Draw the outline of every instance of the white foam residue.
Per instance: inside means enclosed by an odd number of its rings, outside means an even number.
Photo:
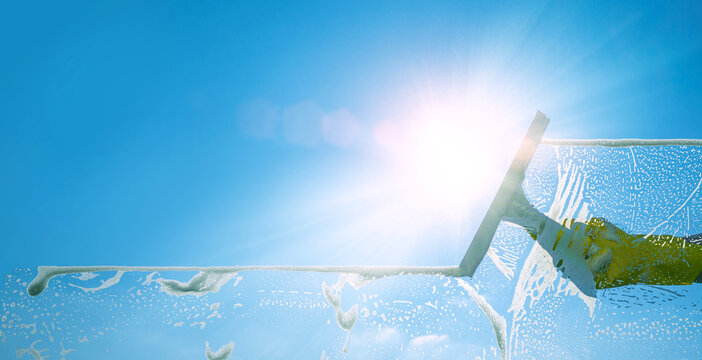
[[[190,324],[191,328],[193,326],[199,326],[201,330],[205,330],[204,329],[206,325],[206,322],[204,321],[200,321],[198,322],[194,322]]]
[[[459,285],[467,291],[469,295],[476,303],[481,310],[485,313],[492,325],[494,330],[497,342],[501,355],[501,359],[506,359],[507,355],[507,351],[506,347],[507,343],[506,330],[506,320],[486,301],[484,297],[477,293],[478,292],[465,281],[461,279],[456,279]]]
[[[323,290],[323,293],[327,301],[332,307],[336,308],[340,307],[341,299],[341,293],[334,288],[326,285],[327,284],[323,282],[322,286]]]
[[[520,273],[515,290],[511,306],[509,310],[514,313],[514,320],[517,321],[523,317],[525,310],[525,305],[527,297],[531,297],[531,302],[538,301],[548,288],[552,286],[557,276],[557,272],[550,262],[550,256],[541,246],[535,244],[527,257]]]
[[[22,358],[25,354],[31,356],[35,360],[44,360],[48,357],[46,357],[41,354],[49,349],[36,349],[35,346],[42,340],[37,340],[30,344],[30,348],[16,348],[16,355],[18,359]]]
[[[73,277],[75,278],[82,281],[86,281],[94,278],[98,276],[98,275],[92,272],[82,272],[84,273],[80,273]]]
[[[84,287],[77,285],[69,283],[70,286],[75,287],[84,291],[85,292],[94,292],[108,288],[118,283],[124,273],[123,271],[118,271],[113,277],[106,280],[101,280],[101,285],[96,287]]]
[[[526,314],[527,309],[525,305],[528,297],[531,304],[539,300],[546,290],[553,287],[553,284],[558,275],[556,270],[551,263],[551,258],[547,251],[536,243],[533,247],[526,259],[523,266],[518,279],[509,311],[513,313],[513,317],[510,334],[510,350],[519,348],[518,343],[521,339],[518,335],[520,322]]]
[[[574,220],[571,231],[564,227],[559,230],[565,230],[564,238],[551,254],[553,264],[556,265],[560,258],[565,260],[564,276],[572,281],[583,294],[577,294],[587,305],[593,301],[588,299],[596,297],[595,285],[593,275],[583,256],[585,245],[583,241],[568,241],[568,238],[583,238],[587,227],[586,223],[589,216],[587,203],[583,201],[587,177],[580,168],[569,162],[563,172],[559,166],[558,181],[560,192],[556,192],[554,203],[547,214],[558,223],[562,223],[566,220]],[[552,243],[544,244],[543,239],[556,239],[559,229],[552,228],[537,239],[545,249],[552,249]],[[570,199],[567,207],[563,209],[566,199]],[[564,187],[559,184],[566,184]]]
[[[76,349],[70,348],[66,349],[61,341],[61,343],[60,343],[61,349],[61,353],[60,351],[61,359],[61,360],[65,360],[66,359],[66,355],[72,352],[78,351]]]
[[[354,289],[358,289],[373,280],[373,279],[364,278],[357,274],[348,274],[340,274],[338,280],[334,285],[330,286],[323,282],[322,286],[324,297],[333,308],[334,306],[337,323],[341,328],[347,332],[346,340],[342,351],[347,354],[348,350],[348,345],[350,341],[350,333],[358,317],[358,305],[356,304],[351,307],[348,311],[344,312],[341,306],[341,295],[344,285],[347,283],[351,284]]]
[[[667,223],[672,218],[681,210],[686,206],[700,188],[702,184],[702,177],[701,177],[694,189],[678,208],[666,217],[667,218],[654,227],[644,238],[647,238],[654,234],[659,227]]]
[[[213,312],[211,314],[207,316],[207,319],[210,319],[214,317],[220,318],[221,316],[218,310],[221,304],[221,303],[217,302],[219,303],[215,303],[210,306],[210,310]]]
[[[393,303],[410,304],[414,304],[410,301],[402,300],[393,300]]]
[[[356,321],[358,316],[358,304],[354,304],[349,310],[345,312],[341,311],[336,311],[336,318],[338,323],[340,327],[348,332],[350,332]]]
[[[579,297],[584,303],[592,317],[596,301],[596,291],[593,276],[582,255],[583,250],[577,241],[573,242],[576,246],[570,246],[570,238],[581,235],[577,231],[584,232],[586,222],[589,215],[588,204],[583,202],[586,176],[581,173],[581,169],[570,162],[563,167],[558,165],[558,180],[553,202],[546,215],[556,223],[549,223],[537,239],[527,257],[520,272],[509,311],[514,314],[510,334],[510,353],[519,348],[520,335],[519,337],[520,322],[526,314],[528,300],[530,306],[539,300],[548,290],[556,290],[555,295],[561,294]],[[563,276],[569,280],[561,278],[557,287],[555,283],[559,272],[555,266],[562,258],[565,265]],[[559,225],[566,219],[575,221],[582,224],[570,230]],[[564,231],[561,242],[556,243],[560,229]]]
[[[492,246],[488,248],[487,255],[501,272],[506,276],[508,280],[511,280],[514,275],[513,270],[508,267],[499,257]]]
[[[54,340],[48,327],[44,321],[42,324],[44,327],[47,333],[47,335],[50,341],[53,342]]]
[[[234,342],[230,342],[219,348],[216,352],[212,352],[210,347],[209,342],[206,342],[206,356],[208,360],[226,360],[231,354],[235,345]]]
[[[36,326],[36,322],[34,323],[28,323],[18,324],[14,326],[17,327],[17,326],[21,329],[32,329],[30,333],[32,334],[36,334],[37,330]]]
[[[238,274],[236,272],[222,271],[201,271],[190,279],[187,283],[184,283],[176,280],[164,279],[163,278],[156,280],[161,286],[161,291],[177,296],[192,295],[198,297],[211,292],[216,293],[220,290],[221,287]]]
[[[583,202],[586,176],[582,173],[580,168],[568,162],[564,168],[558,167],[558,184],[552,205],[546,215],[554,221],[545,222],[545,227],[537,238],[537,242],[547,253],[550,258],[550,269],[544,270],[548,272],[555,271],[556,267],[563,265],[560,269],[565,277],[572,281],[582,293],[590,297],[596,297],[594,277],[583,255],[586,245],[584,240],[587,227],[586,223],[588,214],[587,204]],[[571,227],[561,225],[565,221],[571,221]],[[538,256],[535,260],[545,260],[544,256]],[[553,285],[554,275],[551,280],[546,286]]]
[[[356,273],[346,273],[340,275],[340,282],[342,278],[346,282],[350,284],[353,288],[357,290],[374,280],[382,276],[362,276]]]
[[[150,272],[146,277],[146,278],[142,284],[142,285],[147,286],[149,285],[156,280],[153,280],[153,277],[158,273],[156,272]]]
[[[561,278],[558,285],[558,289],[562,289],[557,292],[556,295],[562,293],[565,295],[576,296],[580,298],[586,306],[588,308],[590,317],[593,317],[594,315],[595,306],[597,302],[597,298],[586,294],[581,291],[577,288],[573,282],[566,281],[566,279]]]
[[[37,296],[45,290],[51,278],[61,275],[87,272],[110,271],[126,272],[133,271],[197,271],[205,273],[228,274],[235,274],[242,271],[280,271],[334,273],[343,273],[348,275],[348,281],[355,288],[363,286],[365,282],[387,276],[408,275],[429,275],[462,276],[462,270],[457,266],[324,266],[292,266],[274,265],[272,266],[240,266],[218,267],[176,267],[134,266],[39,266],[37,275],[27,287],[27,293],[31,296]]]

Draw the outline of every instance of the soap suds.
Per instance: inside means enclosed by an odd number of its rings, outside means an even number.
[[[495,250],[492,246],[488,248],[487,255],[492,261],[498,269],[506,276],[508,280],[511,280],[514,275],[514,271],[510,268],[500,259]]]
[[[146,277],[146,278],[142,284],[142,285],[147,286],[156,281],[152,278],[159,273],[155,272],[150,272]]]
[[[209,342],[206,342],[206,356],[208,360],[226,360],[231,354],[235,345],[234,342],[230,342],[224,345],[215,352],[212,352]]]
[[[555,265],[560,259],[564,259],[567,269],[564,273],[560,281],[569,281],[563,290],[564,295],[574,295],[581,299],[588,309],[592,318],[596,301],[596,291],[593,276],[582,255],[582,250],[575,247],[568,248],[569,241],[561,241],[561,246],[556,246],[557,232],[561,229],[552,227],[547,229],[538,237],[527,257],[520,272],[509,311],[513,313],[510,335],[510,353],[515,349],[520,348],[519,343],[521,339],[518,335],[521,323],[527,312],[527,299],[530,306],[539,301],[547,291],[556,289],[555,283],[559,273]],[[557,186],[552,204],[546,215],[559,224],[568,219],[573,219],[578,222],[584,223],[588,217],[588,205],[583,201],[586,184],[586,176],[581,173],[582,169],[569,162],[564,166],[558,165],[557,172]]]
[[[106,280],[101,280],[101,285],[97,287],[91,287],[93,288],[79,286],[74,284],[69,283],[68,285],[82,290],[85,292],[94,292],[108,288],[118,283],[124,273],[123,271],[118,271],[113,277]]]
[[[461,279],[456,279],[459,286],[466,290],[469,296],[475,301],[478,306],[485,314],[488,318],[494,330],[497,342],[501,355],[501,359],[505,360],[507,357],[507,351],[506,320],[486,301],[484,297],[477,293],[477,291],[465,281]]]
[[[344,285],[348,283],[356,290],[367,284],[374,279],[363,278],[357,274],[340,274],[338,281],[334,285],[330,286],[323,282],[322,287],[323,293],[326,300],[335,310],[335,315],[338,326],[348,333],[342,351],[346,354],[349,349],[350,335],[351,331],[357,320],[358,316],[358,304],[353,305],[348,311],[344,312],[341,306],[341,296]]]
[[[207,316],[207,319],[210,319],[215,317],[220,318],[221,318],[221,315],[218,310],[221,305],[222,304],[218,302],[213,304],[210,307],[211,314]]]
[[[200,321],[198,322],[194,322],[190,324],[191,327],[195,326],[199,326],[201,330],[205,330],[204,329],[207,324],[205,321]]]
[[[60,343],[61,349],[61,353],[60,351],[61,359],[62,360],[66,360],[66,355],[72,352],[78,351],[76,349],[70,348],[66,349],[63,344],[63,342]]]
[[[45,290],[51,278],[61,275],[78,273],[108,271],[127,272],[190,271],[197,271],[201,273],[215,273],[225,277],[225,273],[234,274],[244,271],[280,271],[334,273],[346,273],[361,276],[366,279],[375,279],[388,276],[405,275],[425,275],[462,276],[461,269],[457,266],[445,266],[441,267],[427,266],[240,266],[218,267],[169,267],[139,266],[40,266],[36,276],[27,287],[27,293],[31,296],[37,296]],[[164,290],[172,288],[179,293],[181,285],[183,290],[188,290],[188,285],[172,280],[166,280],[168,284]],[[350,279],[352,286],[356,287],[355,280]],[[203,280],[192,278],[197,282]]]
[[[44,321],[42,324],[46,331],[48,337],[50,341],[51,342],[55,341],[54,340],[48,327]]]
[[[561,224],[567,219],[574,220],[576,224],[584,225],[589,216],[588,203],[584,202],[584,191],[586,187],[587,176],[582,173],[582,168],[576,166],[569,162],[564,169],[558,168],[558,190],[555,195],[553,203],[547,214],[550,218]],[[563,241],[563,245],[556,248],[555,254],[550,254],[553,265],[557,262],[555,256],[566,260],[569,269],[563,275],[572,281],[579,291],[571,292],[582,299],[589,308],[592,314],[596,293],[593,276],[582,255],[583,250],[574,246],[570,247],[565,245],[568,241]],[[564,208],[565,202],[569,198],[568,206]],[[584,229],[573,230],[574,233],[585,230]],[[555,267],[551,267],[551,271],[555,271]]]
[[[35,346],[42,340],[37,340],[30,344],[30,348],[16,348],[16,355],[18,359],[22,358],[25,355],[30,355],[35,360],[44,360],[47,358],[41,354],[49,349],[36,349]]]
[[[579,290],[588,297],[596,297],[594,278],[583,255],[585,248],[584,236],[587,227],[585,223],[589,215],[587,203],[583,201],[587,178],[580,168],[569,161],[564,167],[558,166],[558,182],[552,205],[546,215],[554,221],[546,223],[538,236],[533,248],[522,269],[517,285],[526,284],[527,279],[522,279],[522,275],[532,274],[534,269],[538,267],[538,273],[542,276],[548,275],[550,281],[541,285],[544,289],[552,285],[559,267],[564,277],[572,281]],[[571,221],[570,228],[562,225],[565,221]],[[517,290],[514,297],[523,296],[521,292]]]
[[[161,290],[169,294],[177,296],[192,295],[198,297],[211,292],[216,293],[220,290],[220,288],[238,274],[236,272],[220,271],[201,271],[190,279],[187,283],[184,283],[176,280],[164,279],[158,279],[157,281],[161,286]]]
[[[86,272],[84,273],[80,273],[73,277],[75,278],[82,281],[86,281],[94,278],[98,276],[97,274],[90,272]]]

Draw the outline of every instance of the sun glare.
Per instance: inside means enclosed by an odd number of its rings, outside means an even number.
[[[408,120],[395,130],[400,133],[391,141],[393,157],[399,165],[393,182],[406,201],[413,206],[439,210],[458,216],[473,202],[495,195],[485,189],[496,189],[505,173],[510,159],[518,144],[514,144],[514,132],[510,127],[510,113],[494,109],[507,109],[496,104],[476,101],[462,106],[453,104],[439,106],[435,105],[424,109],[421,116]],[[383,134],[387,134],[389,126],[381,123]]]
[[[423,203],[430,202],[438,202],[452,210],[458,207],[465,201],[478,180],[480,174],[472,173],[483,166],[484,158],[475,152],[480,146],[474,142],[480,139],[465,135],[470,133],[458,122],[435,119],[415,125],[405,146],[406,159],[404,165],[407,179],[413,189],[413,193],[419,195],[424,199]]]

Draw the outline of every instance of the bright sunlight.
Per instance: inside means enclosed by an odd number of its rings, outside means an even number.
[[[415,117],[406,120],[400,125],[381,123],[377,128],[375,140],[389,149],[394,161],[398,166],[393,183],[411,205],[440,210],[453,215],[461,214],[470,203],[492,197],[496,191],[520,142],[524,129],[514,129],[506,126],[517,115],[510,111],[510,107],[492,99],[478,96],[471,100],[436,102],[422,106]]]

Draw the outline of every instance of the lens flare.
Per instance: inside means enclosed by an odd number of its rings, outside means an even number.
[[[515,122],[506,111],[500,112],[494,110],[504,108],[493,103],[481,104],[475,102],[462,106],[453,104],[429,107],[423,111],[422,115],[398,125],[389,126],[387,122],[379,123],[377,141],[383,145],[387,144],[398,167],[393,182],[409,203],[420,207],[438,209],[451,214],[459,214],[472,204],[490,197],[496,189],[508,166],[509,161],[519,142],[515,140],[515,134],[522,129],[512,130],[509,125]]]

